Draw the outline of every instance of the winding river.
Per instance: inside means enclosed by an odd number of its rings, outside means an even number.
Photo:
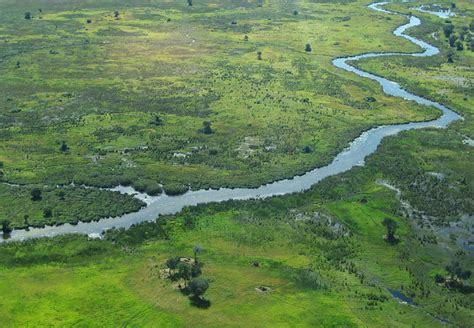
[[[42,228],[32,228],[28,230],[16,230],[11,233],[9,240],[22,240],[43,237],[50,237],[70,233],[88,234],[90,236],[98,236],[107,229],[116,228],[128,228],[134,224],[147,221],[154,221],[160,215],[177,213],[185,207],[214,202],[220,202],[230,200],[244,200],[262,198],[299,192],[307,190],[323,179],[349,170],[355,166],[364,165],[364,161],[367,156],[375,152],[384,137],[397,134],[402,131],[431,127],[446,128],[451,122],[462,119],[458,114],[441,104],[410,93],[400,87],[397,83],[355,68],[349,64],[360,59],[393,56],[404,56],[425,57],[434,56],[440,52],[437,48],[425,42],[405,34],[406,30],[421,24],[420,19],[414,16],[407,16],[409,22],[397,28],[393,33],[397,36],[404,38],[419,46],[423,51],[416,53],[370,53],[349,57],[333,59],[333,64],[339,68],[378,82],[386,94],[412,101],[425,106],[432,106],[442,111],[442,115],[436,120],[425,122],[417,122],[397,125],[381,126],[368,130],[351,142],[350,146],[336,156],[329,165],[312,170],[303,175],[292,178],[271,183],[253,189],[245,188],[190,191],[180,196],[172,196],[164,195],[153,197],[138,193],[130,187],[118,187],[111,190],[134,195],[146,202],[147,206],[139,211],[114,218],[108,218],[89,223],[81,222],[76,225],[65,224],[58,226],[49,226]],[[383,13],[401,15],[381,8],[386,2],[369,4],[370,9]]]

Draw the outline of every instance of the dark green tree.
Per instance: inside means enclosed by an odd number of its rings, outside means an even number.
[[[456,40],[455,45],[457,51],[460,51],[464,50],[464,45],[462,41],[460,40]]]
[[[31,191],[31,200],[34,201],[40,201],[42,198],[42,193],[41,189],[37,188],[33,188]]]
[[[314,152],[313,151],[313,148],[310,146],[308,145],[303,148],[303,152],[307,154],[310,153]]]
[[[185,283],[185,288],[192,276],[192,270],[191,265],[188,264],[183,262],[179,262],[177,266],[177,275],[176,273],[177,278],[183,279]]]
[[[455,47],[455,44],[457,40],[457,36],[455,34],[451,34],[449,37],[448,41],[450,46],[451,47]]]
[[[311,52],[312,50],[312,48],[310,44],[308,43],[307,42],[305,49],[306,52]]]
[[[24,18],[28,20],[29,20],[33,17],[32,16],[30,12],[26,12],[24,15]]]
[[[195,263],[198,264],[198,261],[197,254],[200,254],[203,250],[201,246],[197,245],[196,244],[193,248],[194,258]]]
[[[258,60],[262,60],[262,53],[263,52],[259,51],[257,53],[257,58]]]
[[[5,219],[6,220],[2,220],[1,224],[2,228],[2,231],[4,235],[7,235],[11,233],[12,232],[11,223],[10,221]]]
[[[447,63],[452,63],[454,62],[453,58],[453,54],[452,53],[448,53],[447,58]]]
[[[206,279],[200,278],[195,278],[193,279],[192,279],[189,285],[189,288],[190,292],[194,297],[201,298],[209,288],[209,283]]]
[[[175,270],[180,262],[180,257],[176,256],[172,257],[171,257],[166,261],[166,265],[169,269],[174,270]]]
[[[443,26],[443,30],[445,37],[449,38],[452,33],[453,33],[454,29],[454,25],[450,24],[446,24],[448,25]]]
[[[211,126],[212,124],[212,123],[208,121],[204,121],[203,124],[203,128],[201,129],[202,133],[207,134],[213,134],[214,132],[214,131]]]
[[[458,261],[453,261],[451,264],[446,266],[446,270],[448,273],[450,277],[452,282],[460,284],[462,284],[462,281],[465,280],[469,279],[472,273],[470,270],[465,270],[463,269]]]
[[[43,209],[43,214],[44,218],[51,218],[53,214],[52,209],[48,207]]]
[[[191,0],[187,0],[188,6],[192,6],[193,5],[193,1]]]
[[[60,147],[60,151],[62,152],[66,152],[70,149],[69,148],[64,140],[63,142],[62,140]]]
[[[398,224],[393,219],[389,218],[385,218],[382,223],[386,228],[387,232],[386,238],[389,243],[395,243],[397,240],[395,236],[396,231],[398,228]]]
[[[158,126],[163,125],[164,123],[162,119],[157,115],[152,119],[153,120],[149,123],[156,126]]]

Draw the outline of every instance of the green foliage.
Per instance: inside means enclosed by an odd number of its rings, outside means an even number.
[[[0,184],[0,217],[7,217],[11,222],[13,228],[24,228],[28,226],[40,227],[46,225],[52,225],[66,223],[76,223],[79,221],[91,221],[107,217],[115,217],[127,213],[136,211],[145,205],[143,202],[131,196],[109,191],[68,186],[69,187],[42,187],[44,188],[21,186],[9,186],[4,184]],[[26,224],[25,220],[25,216],[29,217]]]
[[[392,219],[390,218],[384,218],[384,221],[383,219],[382,224],[386,227],[387,233],[387,241],[391,243],[395,242],[397,240],[395,236],[396,231],[398,228],[398,223]]]
[[[209,283],[208,280],[201,278],[194,278],[190,281],[189,285],[189,289],[192,295],[193,295],[200,298],[205,294],[209,287]]]
[[[166,266],[170,269],[173,270],[177,269],[177,267],[180,262],[180,257],[176,256],[172,256],[174,257],[170,257],[166,262]]]

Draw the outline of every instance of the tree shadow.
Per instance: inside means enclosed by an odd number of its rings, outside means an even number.
[[[385,234],[384,238],[385,242],[386,242],[391,245],[397,245],[400,241],[400,239],[394,237],[390,238],[388,238]]]
[[[211,301],[194,296],[190,296],[189,298],[190,302],[191,305],[201,309],[208,309],[211,305]]]

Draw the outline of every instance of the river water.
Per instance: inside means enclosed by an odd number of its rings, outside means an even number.
[[[118,187],[111,190],[134,195],[143,200],[148,205],[139,211],[114,218],[108,218],[88,223],[80,222],[76,225],[66,224],[58,226],[49,226],[42,228],[31,228],[27,230],[16,230],[11,233],[9,240],[22,240],[43,237],[50,237],[63,234],[74,233],[86,234],[90,236],[98,236],[106,230],[113,228],[128,228],[132,225],[142,222],[156,220],[159,215],[179,213],[184,207],[214,202],[220,202],[230,200],[244,200],[270,197],[305,191],[313,186],[323,179],[349,170],[356,166],[364,165],[364,161],[367,156],[375,152],[384,137],[397,134],[402,131],[431,127],[445,128],[451,122],[462,119],[458,114],[441,104],[410,93],[402,88],[397,83],[353,67],[349,64],[360,59],[395,56],[405,56],[426,57],[438,54],[439,50],[435,47],[425,42],[405,34],[406,30],[421,24],[420,19],[414,16],[408,17],[409,22],[397,28],[393,33],[397,36],[404,38],[419,46],[422,51],[415,53],[370,53],[349,57],[333,59],[333,64],[339,68],[378,82],[386,94],[412,101],[422,105],[432,106],[440,110],[442,114],[438,119],[431,121],[377,127],[363,133],[351,142],[350,146],[336,156],[329,165],[314,169],[300,176],[263,185],[257,188],[245,188],[189,191],[181,196],[174,196],[162,195],[153,197],[138,193],[129,187]],[[386,2],[369,4],[370,9],[387,14],[400,15],[381,8]]]

